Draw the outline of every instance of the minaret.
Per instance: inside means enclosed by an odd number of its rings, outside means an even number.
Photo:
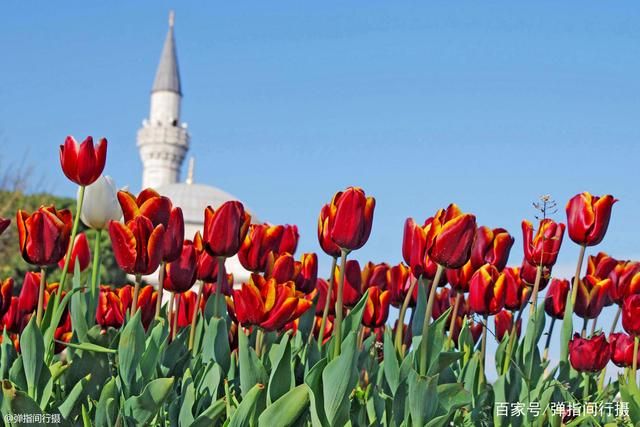
[[[180,122],[180,108],[182,95],[174,36],[174,14],[171,10],[169,17],[169,29],[166,37],[151,93],[150,111],[149,118],[145,120],[137,135],[137,141],[143,166],[142,188],[156,188],[179,181],[181,166],[189,146],[189,137],[186,124]]]

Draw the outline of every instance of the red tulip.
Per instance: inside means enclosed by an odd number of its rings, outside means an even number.
[[[14,284],[13,278],[9,277],[0,283],[0,320],[9,309],[11,303]]]
[[[25,314],[31,313],[37,308],[39,288],[41,277],[41,273],[31,272],[26,272],[19,295],[18,305],[20,313]]]
[[[588,257],[587,271],[587,275],[592,275],[597,277],[601,279],[607,278],[612,273],[619,262],[615,259],[603,252],[600,252],[595,256],[592,255]]]
[[[336,193],[332,200],[331,205],[335,207],[335,215],[329,235],[332,241],[340,248],[349,251],[361,248],[367,241],[371,232],[375,202],[374,197],[366,197],[365,193],[362,189],[355,187],[349,187],[345,191]]]
[[[494,316],[495,328],[495,336],[497,341],[500,342],[502,341],[505,335],[509,335],[511,330],[513,326],[513,312],[506,310],[502,310]],[[516,333],[519,338],[521,331],[521,319],[518,319],[516,326]]]
[[[283,283],[287,281],[293,280],[295,272],[295,258],[289,253],[280,254],[276,259],[271,253],[268,261],[265,274],[265,278],[274,278],[277,283]]]
[[[144,216],[138,216],[124,224],[119,222],[111,221],[109,225],[109,232],[113,248],[114,256],[120,268],[129,274],[136,274],[147,275],[153,273],[158,267],[162,257],[162,246],[165,230],[163,225],[161,224],[154,227],[152,221]]]
[[[420,276],[425,268],[424,264],[426,252],[426,232],[423,227],[416,224],[413,218],[408,218],[405,222],[404,229],[402,251],[404,260],[416,277]]]
[[[182,250],[178,258],[173,261],[169,262],[164,266],[165,272],[163,288],[170,292],[183,293],[190,289],[196,281],[197,271],[197,251],[192,241],[186,239],[182,246]]]
[[[81,272],[87,269],[91,261],[91,253],[89,247],[88,241],[84,233],[81,233],[76,236],[72,250],[69,265],[69,273],[74,274],[76,260],[78,261],[80,270]],[[64,268],[65,258],[64,258],[58,262],[58,265],[61,269]]]
[[[200,306],[201,311],[205,312],[204,311],[210,296],[215,295],[217,283],[203,283],[203,289],[202,296]],[[223,283],[221,293],[226,296],[231,296],[234,281],[233,274],[226,274],[226,283]]]
[[[10,333],[18,333],[22,330],[21,325],[23,324],[22,315],[19,309],[19,298],[14,296],[10,299],[10,304],[8,309],[2,317],[1,325]]]
[[[331,337],[333,330],[333,318],[326,318],[323,336],[323,344],[325,344]],[[314,321],[313,332],[315,338],[319,340],[320,333],[320,329],[322,320],[322,316],[316,316]]]
[[[611,279],[600,280],[594,276],[587,276],[578,282],[577,297],[575,303],[574,310],[577,315],[584,319],[593,319],[598,317],[603,308],[608,297],[611,286]]]
[[[595,373],[601,371],[609,361],[611,353],[609,343],[603,334],[598,334],[589,339],[585,338],[581,338],[580,334],[575,333],[572,340],[569,343],[569,359],[572,367],[579,372],[590,372]]]
[[[300,317],[305,311],[311,307],[312,302],[304,298],[301,292],[296,292],[294,282],[279,284],[273,279],[268,280],[254,274],[249,282],[242,285],[241,289],[233,291],[233,304],[236,317],[243,326],[256,325],[267,331],[273,331],[281,329],[288,323]]]
[[[121,300],[118,291],[108,286],[100,286],[100,292],[98,298],[98,303],[96,313],[96,323],[103,328],[112,327],[118,329],[123,325],[125,317],[126,309]]]
[[[531,288],[522,281],[519,274],[519,268],[515,267],[506,267],[503,271],[505,286],[506,290],[505,295],[505,308],[515,311],[521,309],[529,300],[529,296],[531,292]]]
[[[139,311],[141,311],[141,321],[145,329],[149,327],[155,316],[155,310],[158,294],[151,285],[146,285],[148,286],[141,287],[139,292],[136,306]],[[127,285],[119,289],[119,296],[122,302],[125,311],[131,308],[133,300],[134,287],[130,285]]]
[[[479,322],[476,322],[470,319],[467,319],[469,330],[474,343],[477,343],[482,333],[483,329],[483,324]],[[464,320],[464,316],[456,316],[453,333],[453,340],[457,345],[459,337],[463,324]]]
[[[634,343],[634,338],[624,333],[613,333],[609,336],[611,359],[612,362],[619,367],[631,367],[633,363]]]
[[[65,209],[58,211],[52,206],[47,207],[43,206],[30,215],[23,211],[18,209],[16,222],[18,228],[20,249],[23,259],[30,264],[41,266],[56,264],[64,257],[69,244],[72,225],[71,211]]]
[[[196,309],[197,294],[192,291],[187,291],[178,295],[179,302],[178,305],[178,327],[183,328],[191,325]]]
[[[504,306],[506,294],[505,275],[498,272],[497,268],[490,264],[484,264],[473,276],[470,282],[469,297],[469,304],[472,311],[482,315],[496,315]]]
[[[340,249],[331,238],[330,234],[335,220],[335,215],[337,210],[335,205],[330,203],[324,205],[321,210],[318,220],[317,233],[320,246],[324,252],[332,257],[337,258],[342,254]]]
[[[401,307],[411,286],[412,280],[417,280],[412,277],[410,268],[401,263],[392,267],[387,270],[387,281],[390,294],[390,304],[397,308]],[[413,307],[417,300],[418,288],[416,284],[413,289],[412,296],[409,301],[409,306]]]
[[[545,312],[550,316],[557,319],[563,319],[566,306],[567,297],[570,287],[569,281],[565,279],[559,279],[553,278],[545,296]]]
[[[0,217],[0,235],[7,229],[11,222],[10,219],[8,219]]]
[[[452,291],[448,288],[443,288],[435,292],[434,304],[432,314],[432,318],[434,321],[438,319],[453,305],[452,300],[455,296],[452,297]],[[451,314],[449,314],[447,318],[447,323],[450,320]]]
[[[434,262],[444,267],[455,269],[462,267],[470,259],[471,253],[471,248],[475,238],[476,232],[476,225],[475,216],[470,214],[463,214],[455,204],[451,204],[446,210],[440,209],[435,216],[427,220],[426,226],[427,232],[427,254]]]
[[[306,294],[308,294],[314,290],[317,282],[318,274],[318,264],[317,255],[314,253],[306,253],[302,255],[301,260],[295,262],[295,273],[294,280],[296,287],[296,289]]]
[[[640,294],[634,294],[626,297],[622,309],[622,325],[626,332],[633,336],[640,336]]]
[[[565,225],[561,223],[557,223],[547,218],[540,221],[539,227],[534,237],[533,226],[528,220],[522,220],[523,241],[525,258],[528,263],[535,266],[541,265],[544,267],[551,267],[555,264],[560,248],[565,229]]]
[[[624,299],[629,295],[637,293],[640,293],[640,263],[629,261],[619,261],[613,270],[606,277],[612,278],[612,284],[609,295],[612,301],[619,305],[622,305]]]
[[[533,287],[535,283],[537,272],[537,266],[531,265],[525,258],[519,270],[519,274],[522,281],[528,286]],[[544,290],[549,282],[551,275],[551,268],[543,266],[542,269],[542,273],[539,285],[539,290]]]
[[[63,172],[68,179],[81,186],[86,186],[91,184],[99,178],[103,171],[106,163],[107,141],[105,138],[101,138],[96,148],[94,146],[93,139],[90,135],[79,145],[72,136],[68,136],[65,140],[64,144],[60,146],[60,160]]]
[[[347,260],[345,268],[343,296],[343,302],[344,306],[349,307],[355,306],[362,296],[362,276],[360,266],[357,260]],[[337,288],[339,281],[339,266],[337,266],[334,273],[333,281],[334,285],[333,294],[337,296]]]
[[[472,247],[471,258],[471,262],[474,270],[476,270],[486,263],[493,264],[500,272],[505,268],[514,239],[505,229],[501,228],[491,229],[485,226],[480,226],[477,231],[476,239]]]
[[[198,256],[197,269],[197,280],[200,280],[206,283],[212,283],[217,281],[218,269],[218,263],[215,257],[212,256],[207,253],[204,248],[204,244],[200,232],[196,232],[193,242]]]
[[[368,297],[365,303],[362,320],[362,325],[368,327],[375,328],[383,326],[388,318],[389,310],[389,303],[390,295],[389,291],[381,289],[377,287],[371,287],[368,291]]]
[[[387,277],[387,273],[390,267],[387,263],[383,263],[375,264],[372,262],[368,262],[365,266],[362,271],[362,292],[371,287],[376,287],[380,288],[384,290],[388,288]]]
[[[151,188],[148,188],[141,191],[137,197],[127,191],[122,190],[117,193],[118,200],[122,209],[125,224],[137,217],[142,216],[146,217],[151,220],[154,227],[161,224],[167,229],[172,209],[172,203],[169,198],[161,195]]]
[[[293,225],[279,225],[271,226],[267,224],[255,224],[250,226],[249,230],[238,253],[238,258],[243,267],[249,271],[258,272],[262,272],[265,270],[269,254],[273,253],[275,257],[286,252],[293,254],[296,250],[299,237],[297,226]]]
[[[318,277],[316,284],[316,291],[318,295],[318,299],[316,305],[316,315],[322,317],[324,307],[326,303],[326,298],[328,293],[329,285],[328,281]],[[333,317],[335,314],[336,297],[335,286],[332,291],[328,314]],[[313,294],[308,297],[312,299],[314,294]]]
[[[566,206],[568,230],[569,237],[576,243],[583,246],[593,246],[598,244],[602,241],[607,230],[611,215],[612,206],[617,200],[612,195],[607,195],[600,197],[594,196],[587,192],[583,192],[570,199]]]
[[[468,292],[469,288],[469,283],[472,277],[476,270],[473,266],[471,261],[469,261],[460,268],[456,269],[446,269],[446,276],[447,280],[452,288],[460,292]]]
[[[250,215],[246,212],[241,202],[237,201],[226,201],[216,211],[209,205],[205,211],[205,216],[203,238],[205,250],[211,255],[217,257],[233,257],[238,251],[246,236],[251,219]]]
[[[162,251],[163,255],[162,260],[165,262],[171,262],[176,260],[180,256],[183,249],[184,233],[185,232],[182,208],[176,207],[171,210],[168,222],[166,226],[162,246]]]

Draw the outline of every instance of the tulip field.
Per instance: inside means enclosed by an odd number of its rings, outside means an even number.
[[[1,359],[2,390],[0,408],[4,425],[137,426],[628,426],[640,424],[640,393],[636,378],[640,332],[640,262],[620,260],[594,249],[605,237],[616,198],[579,193],[567,202],[565,222],[550,218],[543,198],[537,223],[522,220],[523,254],[511,250],[516,237],[505,229],[482,226],[455,204],[404,223],[402,248],[389,249],[401,253],[405,262],[395,265],[359,261],[357,255],[371,234],[376,202],[360,188],[348,187],[318,209],[318,253],[296,254],[299,236],[296,225],[255,224],[240,202],[232,201],[204,210],[204,228],[194,236],[185,236],[182,210],[151,188],[136,194],[117,189],[105,173],[107,140],[79,142],[69,136],[60,148],[60,168],[67,178],[78,185],[77,213],[47,205],[29,213],[18,209],[14,219],[0,218],[0,233],[15,226],[19,241],[9,242],[33,268],[20,283],[0,277]],[[117,265],[133,280],[122,288],[100,281],[102,236],[109,236]],[[554,268],[559,252],[568,244],[580,247],[575,277],[555,277]],[[251,276],[247,283],[235,283],[224,262],[235,256]],[[318,272],[319,256],[331,260],[331,271]],[[560,343],[559,359],[548,356],[551,341]],[[59,282],[46,278],[53,265],[60,269]],[[159,286],[144,283],[143,276],[157,275]],[[600,317],[606,309],[614,315],[611,325]],[[497,339],[497,351],[488,353],[486,343]],[[80,222],[96,234],[78,232]],[[396,307],[399,316],[390,319],[390,307]]]

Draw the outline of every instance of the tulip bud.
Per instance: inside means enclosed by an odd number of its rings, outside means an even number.
[[[612,284],[609,295],[612,301],[621,306],[625,298],[629,295],[640,293],[640,262],[624,261],[619,261],[612,272],[607,276],[612,279]]]
[[[118,201],[116,188],[113,179],[109,176],[102,175],[92,184],[86,187],[84,197],[81,214],[81,220],[87,227],[97,230],[103,230],[107,228],[110,221],[119,221],[122,217],[122,210]]]
[[[193,243],[189,240],[185,240],[182,246],[181,252],[178,258],[165,264],[165,278],[163,286],[167,291],[179,293],[183,293],[190,289],[196,281],[197,269],[197,253]]]
[[[486,263],[493,264],[500,272],[505,268],[514,239],[506,230],[501,228],[491,229],[485,226],[480,226],[477,231],[476,239],[472,247],[471,258],[471,262],[474,270],[476,270]]]
[[[324,307],[326,303],[326,299],[328,294],[329,282],[321,278],[319,278],[316,283],[316,290],[318,294],[318,299],[316,305],[316,316],[322,316]],[[336,296],[336,292],[332,291],[331,296],[331,300],[329,304],[329,310],[328,314],[331,316],[335,315]]]
[[[600,252],[595,256],[592,255],[588,257],[587,270],[587,275],[592,275],[597,277],[601,279],[607,278],[614,270],[617,265],[618,265],[618,261],[610,256],[603,252]]]
[[[204,225],[203,238],[205,250],[212,256],[217,257],[233,257],[238,251],[246,236],[250,222],[251,217],[245,210],[243,204],[238,201],[226,201],[216,211],[210,206],[206,208]]]
[[[362,292],[371,287],[376,287],[380,288],[384,290],[388,288],[387,277],[387,273],[390,267],[387,263],[383,263],[375,264],[369,261],[365,266],[365,267],[362,271]]]
[[[111,240],[115,259],[122,270],[129,274],[138,274],[145,275],[153,273],[158,267],[162,257],[162,244],[165,231],[162,224],[154,226],[150,219],[144,216],[138,216],[124,224],[119,222],[111,221],[109,228],[109,233]]]
[[[243,267],[252,272],[263,272],[266,268],[268,257],[272,252],[275,257],[286,252],[292,254],[296,251],[299,236],[297,226],[293,225],[279,225],[271,226],[267,224],[255,224],[250,226],[249,230],[238,253],[238,258]]]
[[[440,209],[432,219],[427,221],[425,229],[427,229],[427,254],[434,262],[444,267],[454,269],[460,268],[470,259],[471,253],[471,248],[475,238],[476,232],[476,223],[475,216],[470,214],[463,214],[455,204],[451,204],[446,210]]]
[[[634,345],[634,338],[624,333],[612,333],[609,337],[611,357],[611,361],[618,367],[631,367],[633,363]]]
[[[469,297],[469,304],[472,311],[482,315],[496,315],[504,306],[506,293],[505,284],[505,275],[498,272],[497,268],[490,264],[486,264],[473,275],[470,282]]]
[[[184,224],[183,213],[180,207],[175,207],[171,209],[169,219],[166,226],[163,239],[162,250],[163,255],[162,260],[165,262],[171,262],[180,257],[183,248],[184,234],[185,229]]]
[[[368,327],[375,328],[383,326],[387,319],[389,312],[389,301],[390,295],[389,291],[383,290],[377,287],[371,287],[368,291],[368,297],[365,303],[362,320],[362,325]]]
[[[343,192],[338,192],[333,198],[331,203],[335,208],[335,217],[329,234],[332,241],[341,249],[349,251],[359,249],[365,244],[369,237],[371,231],[374,211],[375,207],[375,199],[371,197],[366,197],[365,193],[362,189],[355,187],[349,187]]]
[[[505,335],[509,335],[513,326],[513,312],[506,310],[502,310],[494,316],[495,328],[495,336],[497,341],[500,342],[502,341]],[[521,332],[521,319],[518,319],[516,326],[516,332],[518,338]]]
[[[41,277],[40,273],[28,272],[25,275],[20,292],[18,302],[18,306],[21,314],[25,314],[32,313],[37,308],[39,288]]]
[[[10,219],[8,219],[0,217],[0,235],[7,229],[11,222]]]
[[[19,245],[23,259],[30,264],[41,266],[56,264],[65,256],[69,243],[72,225],[71,211],[65,209],[57,211],[54,206],[45,207],[43,206],[30,215],[19,209],[16,217],[19,236]]]
[[[542,265],[544,267],[551,267],[555,264],[560,248],[565,229],[565,225],[561,223],[557,223],[547,217],[546,219],[541,220],[535,236],[533,236],[533,226],[528,220],[523,220],[522,225],[524,252],[526,261],[530,264],[534,266]]]
[[[602,241],[607,230],[611,215],[612,206],[617,200],[612,195],[607,195],[600,197],[594,196],[587,192],[583,192],[570,199],[566,206],[568,230],[569,237],[576,243],[583,246],[593,246],[598,244]]]
[[[503,271],[505,286],[505,308],[512,310],[519,310],[528,302],[531,291],[531,288],[522,281],[519,274],[519,269],[516,267],[506,267]]]
[[[640,336],[640,294],[633,294],[625,298],[622,311],[622,325],[626,332],[633,336]]]
[[[519,275],[521,280],[528,286],[534,287],[537,274],[537,266],[530,264],[525,258],[519,270]],[[542,273],[539,285],[539,290],[544,290],[549,282],[551,275],[551,268],[543,266],[542,269]]]
[[[120,298],[117,291],[108,286],[101,286],[98,298],[98,304],[96,312],[96,323],[103,328],[112,327],[118,329],[123,325],[125,316],[125,309]]]
[[[14,284],[14,280],[10,277],[1,282],[0,283],[0,322],[4,315],[9,309],[11,302]]]
[[[343,304],[347,307],[352,307],[356,305],[362,296],[362,276],[359,262],[356,260],[347,260],[345,268],[343,296]],[[332,293],[337,296],[337,286],[339,282],[339,271],[340,267],[336,266],[333,279],[334,288]]]
[[[410,268],[401,263],[388,269],[387,274],[387,282],[391,293],[390,298],[390,304],[397,308],[401,307],[411,286],[412,280],[417,280],[412,277]],[[412,296],[409,301],[409,306],[413,307],[417,299],[418,288],[416,284],[413,288]]]
[[[80,272],[82,272],[88,268],[91,260],[91,254],[86,236],[83,232],[76,236],[72,250],[69,265],[69,274],[75,274],[75,268],[76,260],[78,260]],[[64,266],[66,257],[59,261],[58,266],[62,269]]]
[[[544,300],[545,306],[545,312],[550,316],[557,319],[562,319],[564,315],[568,293],[569,293],[570,285],[569,281],[565,279],[559,279],[553,278],[551,282]]]
[[[308,294],[314,290],[317,282],[318,270],[318,266],[317,255],[314,253],[306,253],[301,256],[301,261],[295,261],[295,268],[296,271],[294,279],[296,289],[306,294]]]
[[[446,269],[446,276],[447,280],[452,288],[460,292],[468,292],[469,288],[469,283],[471,278],[476,270],[473,266],[471,261],[468,261],[465,265],[460,268],[456,269]]]
[[[89,136],[79,145],[72,136],[68,136],[65,140],[64,144],[60,146],[60,162],[64,173],[66,177],[75,183],[81,186],[87,186],[95,182],[102,173],[106,162],[107,140],[101,137],[97,147],[94,148],[93,138]]]
[[[601,371],[609,361],[611,353],[609,343],[603,334],[598,334],[589,339],[581,337],[579,333],[575,333],[572,340],[569,343],[569,360],[573,368],[579,372],[590,372],[595,373]]]
[[[609,291],[611,287],[611,279],[600,280],[594,276],[587,276],[578,282],[577,296],[574,307],[575,314],[584,319],[593,319],[598,317],[603,308],[608,297]]]
[[[341,256],[341,250],[330,237],[330,233],[335,219],[336,207],[329,202],[322,207],[318,220],[317,232],[319,244],[324,252],[332,257],[337,258]]]
[[[410,266],[412,273],[418,278],[423,272],[425,267],[424,264],[426,252],[426,233],[423,227],[416,224],[412,217],[405,220],[403,239],[402,252],[405,263]]]

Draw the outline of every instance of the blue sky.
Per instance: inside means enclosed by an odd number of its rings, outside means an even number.
[[[64,4],[15,2],[5,4],[0,19],[0,41],[5,59],[0,82],[0,143],[3,166],[27,158],[52,192],[71,196],[75,191],[58,168],[57,147],[67,134],[105,136],[110,140],[107,171],[119,184],[139,188],[141,167],[135,144],[136,131],[148,113],[149,93],[166,31],[168,9],[176,8],[176,34],[184,97],[182,119],[189,124],[196,163],[195,181],[215,185],[241,198],[266,221],[299,224],[302,236],[300,250],[316,251],[315,223],[320,206],[346,185],[359,185],[378,200],[370,243],[353,256],[363,260],[399,262],[403,223],[407,215],[422,220],[452,201],[478,215],[478,223],[508,228],[518,239],[511,256],[514,263],[521,262],[520,220],[536,215],[530,204],[541,194],[551,193],[562,207],[556,217],[564,220],[563,206],[571,195],[586,190],[595,194],[610,193],[618,197],[608,235],[600,247],[623,259],[638,256],[639,167],[640,59],[640,6],[635,2],[455,2],[293,2],[193,2],[142,1],[98,3],[68,2]],[[571,271],[577,251],[567,238],[558,266],[563,275]]]

